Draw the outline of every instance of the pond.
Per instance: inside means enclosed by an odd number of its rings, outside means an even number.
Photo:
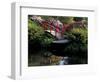
[[[48,51],[40,51],[37,53],[31,54],[28,59],[28,66],[44,66],[57,65],[67,65],[80,64],[86,64],[86,60],[82,58],[75,57],[61,56],[62,55],[59,56],[55,55],[52,53]]]

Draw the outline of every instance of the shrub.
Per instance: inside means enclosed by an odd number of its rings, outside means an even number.
[[[68,32],[65,33],[65,34],[70,41],[71,42],[67,45],[66,46],[65,50],[63,50],[71,56],[85,57],[87,57],[87,28],[74,28]]]
[[[28,24],[28,32],[29,40],[34,40],[38,41],[41,40],[42,37],[44,33],[44,30],[41,28],[43,27],[41,27],[36,23],[29,19]]]
[[[58,18],[62,23],[66,24],[69,24],[73,22],[73,17],[60,17]]]
[[[83,19],[83,17],[74,17],[73,20],[76,21],[82,21]]]
[[[37,22],[36,24],[36,22],[29,19],[28,22],[28,41],[29,47],[29,51],[33,51],[34,48],[35,50],[38,49],[38,50],[41,49],[41,46],[46,47],[52,42],[54,38],[53,39],[53,35],[52,37],[51,35],[46,33],[40,25],[39,26]]]
[[[52,43],[52,42],[54,39],[54,37],[49,34],[45,33],[41,40],[41,44],[47,46]]]

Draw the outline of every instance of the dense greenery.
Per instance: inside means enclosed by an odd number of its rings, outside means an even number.
[[[82,21],[84,19],[81,17],[74,17],[73,20],[76,21]]]
[[[82,64],[83,63],[83,64],[86,64],[87,63],[87,56],[89,56],[87,55],[87,49],[88,49],[87,47],[89,47],[87,46],[87,42],[88,42],[88,32],[87,31],[89,31],[87,30],[88,28],[87,28],[88,27],[88,19],[86,17],[64,17],[64,16],[39,16],[40,19],[43,19],[43,22],[41,23],[40,21],[31,19],[32,16],[34,15],[29,15],[29,17],[28,17],[28,48],[29,50],[28,50],[29,56],[28,57],[29,57],[29,62],[31,62],[33,65],[38,65],[37,63],[39,63],[39,65],[49,65],[50,64],[50,65],[55,65],[55,61],[57,65],[61,59],[62,60],[64,56],[65,58],[68,57],[69,58],[69,61],[71,61],[71,62],[68,62],[68,64]],[[50,20],[54,19],[56,23],[57,20],[59,20],[62,23],[63,26],[67,27],[68,26],[68,28],[67,29],[70,28],[69,30],[65,30],[63,34],[63,38],[62,39],[56,39],[56,36],[52,35],[51,33],[47,32],[47,29],[46,30],[44,30],[44,26],[43,25],[46,24],[46,21],[50,22]],[[66,42],[66,43],[53,43],[54,40],[58,41],[57,40],[66,40],[66,39],[68,40],[68,43]],[[39,62],[43,61],[42,64]],[[42,23],[45,23],[42,25]],[[51,31],[50,29],[48,29],[49,30]],[[84,23],[84,25],[82,25]],[[52,23],[51,25],[53,25]],[[67,59],[65,59],[67,61]],[[35,64],[33,64],[35,62]],[[56,26],[55,27],[56,28]],[[33,60],[31,61],[31,60]],[[51,60],[49,61],[49,60]],[[49,62],[49,64],[48,63]],[[54,22],[54,21],[53,22]],[[49,23],[50,24],[50,23]],[[59,25],[60,26],[60,25]],[[58,29],[57,29],[58,30]],[[54,30],[53,30],[54,31]],[[42,55],[41,54],[42,54]],[[42,58],[43,57],[43,58]],[[71,60],[70,59],[71,59]],[[67,65],[67,64],[66,65]]]
[[[32,51],[32,47],[34,49],[38,48],[36,49],[40,49],[41,47],[42,46],[47,47],[53,40],[54,39],[53,36],[52,36],[48,33],[45,32],[41,26],[37,23],[36,23],[29,19],[28,24],[28,36],[29,46],[33,46],[30,48]]]
[[[70,40],[70,42],[66,47],[64,51],[66,53],[71,54],[69,55],[74,55],[86,57],[87,55],[87,28],[79,28],[76,27],[70,30],[65,32],[66,38]],[[38,23],[34,22],[29,18],[28,23],[28,34],[29,44],[31,45],[35,45],[32,47],[37,47],[38,49],[41,45],[46,47],[50,44],[51,44],[54,39],[54,37],[48,33],[46,33],[43,29]],[[72,22],[72,20],[78,21],[76,20],[82,20],[82,18],[80,17],[56,17],[50,16],[51,19],[52,18],[58,19],[63,23],[68,23]],[[42,16],[42,18],[46,19],[50,18],[48,16]],[[86,20],[88,19],[83,19]],[[35,46],[36,45],[38,46]],[[80,53],[82,54],[79,54]]]
[[[28,31],[29,41],[32,40],[36,41],[40,41],[44,33],[44,30],[41,28],[43,27],[41,27],[37,24],[31,20],[29,20],[28,23]]]
[[[73,17],[59,17],[59,20],[64,24],[69,24],[73,22]]]
[[[50,17],[46,16],[41,16],[43,19],[48,20],[52,18],[56,19],[54,20],[59,20],[63,23],[65,24],[69,24],[73,22],[73,17],[69,17],[59,16],[48,16]]]
[[[70,41],[70,43],[66,46],[65,51],[67,53],[71,56],[85,57],[87,57],[87,28],[75,28],[71,29],[68,33],[67,31],[65,34]]]

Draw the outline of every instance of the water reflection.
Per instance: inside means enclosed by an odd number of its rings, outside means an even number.
[[[67,65],[68,63],[68,57],[62,57],[62,59],[60,60],[58,65]]]
[[[82,64],[83,61],[84,64],[84,60],[82,59],[80,59],[76,57],[77,58],[73,57],[63,56],[59,56],[55,55],[48,51],[44,52],[46,51],[40,51],[40,52],[33,54],[32,53],[29,57],[28,65],[31,66],[41,66],[54,65],[62,65],[75,64]],[[81,61],[78,60],[82,60],[82,63]]]

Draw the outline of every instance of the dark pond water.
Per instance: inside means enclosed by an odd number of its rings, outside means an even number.
[[[74,57],[63,56],[59,56],[55,55],[48,51],[40,51],[40,52],[33,54],[32,53],[30,57],[29,55],[28,64],[30,66],[43,66],[56,65],[70,65],[73,64],[71,65],[76,64],[86,64],[86,60],[82,58]]]

